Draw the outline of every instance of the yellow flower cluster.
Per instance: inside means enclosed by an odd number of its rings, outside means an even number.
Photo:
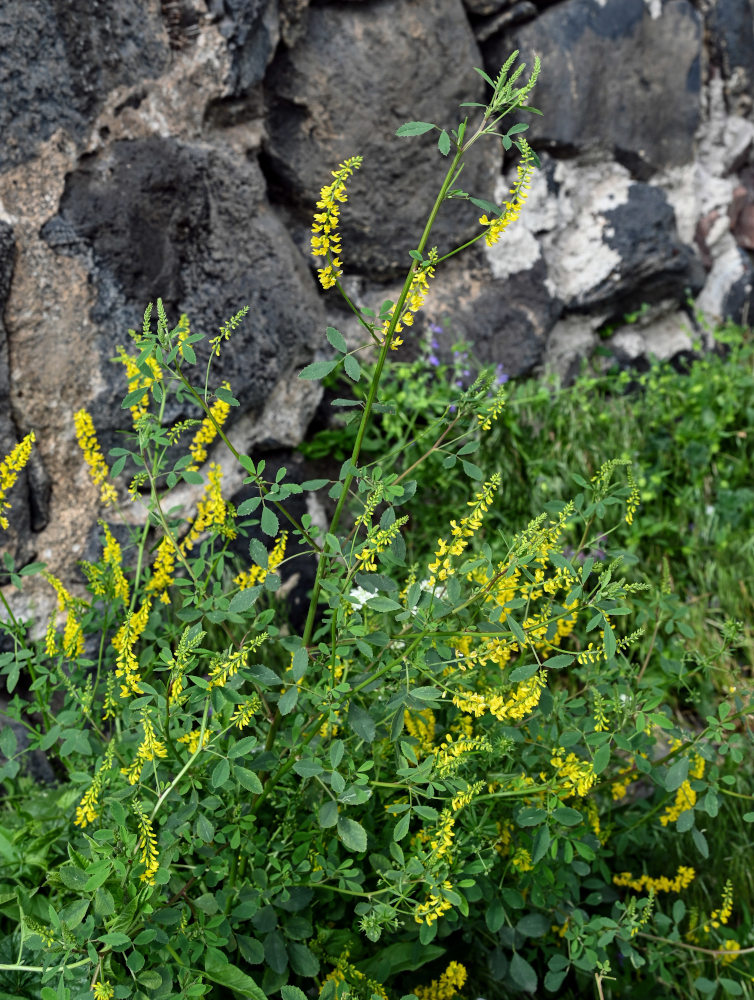
[[[508,226],[518,219],[528,195],[528,191],[534,170],[534,155],[526,140],[522,139],[519,142],[522,157],[517,166],[517,179],[510,190],[511,200],[503,202],[503,209],[500,217],[489,219],[485,215],[480,218],[480,224],[488,227],[484,237],[488,246],[494,245]]]
[[[245,728],[250,722],[253,717],[259,710],[261,703],[258,694],[252,694],[248,701],[240,705],[239,704],[230,717],[230,723],[240,729]]]
[[[141,852],[140,861],[145,867],[144,871],[139,878],[151,885],[155,884],[155,875],[159,867],[159,855],[156,835],[152,823],[138,803],[134,803],[133,807],[136,815],[139,836],[138,845]]]
[[[197,514],[188,533],[181,544],[181,550],[184,554],[190,551],[204,531],[212,528],[224,537],[231,540],[236,537],[236,530],[229,521],[229,515],[228,506],[222,496],[222,467],[216,463],[211,463],[208,472],[208,481],[201,499],[198,505]]]
[[[399,534],[402,527],[409,520],[407,515],[399,518],[385,529],[380,528],[371,530],[361,550],[356,553],[356,557],[361,564],[361,569],[367,572],[375,572],[377,567],[375,556],[384,551]]]
[[[36,439],[33,431],[24,437],[0,463],[0,528],[7,530],[9,526],[9,522],[5,512],[9,510],[11,505],[7,499],[8,494],[14,486],[18,476],[28,462],[32,446]]]
[[[113,595],[122,601],[123,605],[128,605],[130,597],[130,592],[128,583],[123,572],[122,563],[123,563],[121,547],[105,522],[99,521],[105,536],[105,544],[103,552],[103,563],[110,569]],[[106,593],[105,580],[101,574],[95,572],[96,567],[92,567],[89,576],[92,591],[95,595],[102,596]]]
[[[733,887],[732,882],[729,878],[725,883],[722,895],[721,908],[713,910],[708,921],[703,926],[704,933],[709,933],[711,928],[717,929],[722,925],[727,924],[732,913],[733,903]]]
[[[178,742],[186,744],[191,756],[195,755],[200,744],[201,729],[195,729],[178,738]],[[201,744],[202,747],[206,746],[212,733],[211,729],[205,729]]]
[[[149,390],[154,383],[162,380],[163,376],[160,366],[153,356],[149,356],[142,364],[142,369],[146,369],[152,374],[144,374],[137,364],[137,359],[127,354],[123,347],[119,346],[117,350],[119,358],[126,368],[127,388],[129,394],[140,388],[144,390],[143,395],[134,402],[130,407],[132,423],[135,428],[148,411]]]
[[[408,734],[418,741],[417,757],[420,757],[421,753],[431,753],[433,749],[435,730],[435,716],[431,709],[427,709],[417,712],[411,712],[407,710],[404,713],[404,724]]]
[[[463,791],[458,792],[451,801],[451,810],[457,812],[466,806],[470,804],[473,799],[485,786],[485,781],[478,781],[469,786]]]
[[[640,493],[634,478],[630,466],[627,469],[627,478],[630,489],[626,507],[625,521],[629,525],[633,523],[634,516],[641,502]]]
[[[460,765],[464,756],[475,751],[488,751],[492,749],[489,740],[485,737],[461,737],[454,741],[452,734],[447,734],[444,741],[436,752],[436,768],[439,776],[448,776]]]
[[[439,539],[434,560],[428,567],[430,575],[429,586],[434,587],[437,581],[444,581],[455,572],[451,559],[462,554],[468,544],[468,540],[481,528],[484,514],[488,511],[500,483],[500,476],[497,472],[482,487],[466,505],[472,508],[471,512],[459,522],[450,521],[451,541]]]
[[[243,571],[236,576],[233,582],[243,590],[263,583],[269,573],[275,571],[284,559],[288,536],[288,531],[283,531],[278,537],[273,548],[268,557],[268,564],[266,569],[255,564],[247,571]]]
[[[613,876],[613,883],[617,886],[627,887],[639,892],[643,891],[652,892],[680,892],[690,884],[695,877],[696,873],[694,867],[679,866],[673,880],[666,876],[655,878],[644,874],[635,878],[629,871]]]
[[[451,902],[442,895],[438,895],[434,893],[430,893],[427,899],[422,903],[418,905],[415,911],[414,916],[415,921],[420,924],[423,923],[430,925],[436,921],[442,915],[452,908]],[[442,888],[448,891],[452,891],[452,884],[448,881],[444,881]]]
[[[112,643],[116,650],[116,665],[115,676],[123,679],[120,693],[122,698],[126,698],[131,694],[141,694],[142,690],[139,685],[141,681],[139,664],[134,652],[134,648],[146,627],[151,609],[151,599],[147,596],[137,612],[128,611],[124,622],[114,637]]]
[[[82,627],[76,612],[76,602],[58,578],[46,572],[42,575],[55,590],[58,598],[57,607],[51,616],[47,629],[45,647],[47,654],[51,656],[57,652],[57,647],[55,630],[58,612],[66,611],[66,621],[63,634],[62,649],[65,656],[74,658],[84,653],[84,641]]]
[[[221,687],[245,665],[249,653],[259,648],[268,637],[268,633],[264,632],[243,644],[239,650],[227,652],[216,658],[210,669],[208,689],[216,687]]]
[[[167,752],[163,743],[157,739],[153,726],[147,714],[142,712],[142,724],[144,735],[142,742],[137,749],[135,758],[131,765],[121,769],[121,773],[125,775],[129,784],[134,785],[139,781],[144,764],[158,758],[163,758],[167,756]]]
[[[500,721],[520,720],[532,712],[539,702],[542,691],[546,686],[547,674],[546,670],[541,670],[528,679],[519,683],[513,690],[506,695],[489,691],[485,694],[477,692],[464,691],[455,693],[452,698],[453,704],[462,711],[479,718],[488,711]]]
[[[199,467],[207,458],[207,448],[214,440],[218,433],[218,428],[222,428],[227,420],[231,408],[230,404],[219,398],[211,405],[209,415],[204,418],[189,447],[189,451],[192,457],[192,463],[186,467],[188,471],[197,471]],[[230,385],[226,380],[222,387],[230,391]]]
[[[171,536],[166,535],[160,540],[152,569],[152,575],[146,586],[146,592],[151,594],[158,595],[161,603],[170,604],[168,589],[174,580],[176,551],[175,544]]]
[[[77,440],[84,456],[85,461],[89,467],[92,480],[100,488],[100,497],[103,504],[107,506],[117,503],[117,493],[112,483],[108,482],[109,476],[109,470],[101,451],[96,434],[91,416],[84,408],[74,414],[74,423]]]
[[[184,357],[183,345],[190,335],[190,321],[188,315],[184,313],[181,315],[177,326],[173,332],[177,335],[178,348],[180,356]]]
[[[485,412],[477,414],[477,420],[481,430],[486,431],[491,430],[492,423],[496,421],[502,412],[505,404],[505,389],[501,386],[497,391],[491,403],[488,407]]]
[[[341,239],[337,229],[339,223],[340,205],[348,200],[345,185],[348,178],[361,166],[363,158],[357,155],[346,159],[332,174],[334,181],[321,189],[317,207],[322,211],[315,213],[312,227],[311,248],[312,255],[325,257],[327,262],[326,266],[318,269],[319,282],[325,290],[334,286],[342,273],[340,256],[342,252]]]
[[[592,763],[588,761],[581,760],[572,752],[565,756],[565,750],[561,749],[552,755],[550,762],[557,770],[556,778],[562,798],[568,798],[576,795],[580,797],[586,796],[596,781],[596,776]]]
[[[665,826],[676,821],[683,812],[693,809],[696,803],[697,797],[696,793],[688,780],[685,780],[678,789],[673,804],[666,807],[664,812],[660,817],[660,823]]]
[[[388,1000],[387,994],[382,984],[368,977],[349,962],[350,949],[345,948],[335,961],[335,968],[324,978],[320,992],[320,996],[326,983],[330,981],[335,983],[336,989],[335,994],[336,1000],[343,1000],[357,996],[366,995],[371,996],[375,995],[382,1000]]]
[[[107,747],[104,759],[90,786],[84,794],[76,810],[74,824],[83,828],[96,820],[99,815],[99,798],[105,778],[111,767],[114,755],[115,745],[111,740]]]
[[[515,851],[511,859],[511,866],[521,873],[533,870],[533,865],[530,852],[525,847],[518,847]]]
[[[405,304],[398,320],[395,326],[390,344],[390,348],[394,350],[401,346],[403,340],[399,335],[405,327],[409,327],[413,325],[415,315],[419,312],[422,307],[429,288],[429,282],[434,276],[438,255],[436,246],[429,251],[427,258],[428,263],[423,265],[417,262],[413,266],[413,272]],[[387,334],[392,318],[392,313],[384,322],[382,333],[383,340]]]
[[[106,980],[101,980],[92,986],[94,1000],[111,1000],[114,996],[114,987]]]
[[[438,980],[434,980],[428,985],[415,987],[413,991],[418,1000],[453,1000],[459,993],[467,980],[467,969],[460,963],[453,961],[447,967]]]

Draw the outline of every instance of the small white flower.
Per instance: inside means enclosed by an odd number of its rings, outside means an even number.
[[[351,591],[347,598],[348,601],[355,610],[360,610],[374,594],[366,590],[365,588],[359,586],[351,590]]]

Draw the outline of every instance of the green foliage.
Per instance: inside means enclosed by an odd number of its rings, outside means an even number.
[[[133,431],[110,456],[150,514],[122,543],[102,520],[102,558],[81,568],[88,584],[74,595],[45,572],[58,606],[40,639],[35,624],[15,618],[5,595],[7,650],[0,657],[18,730],[2,730],[0,773],[6,797],[0,815],[0,991],[33,998],[321,997],[327,1000],[547,993],[697,997],[749,990],[748,912],[735,901],[741,887],[751,897],[741,858],[724,865],[713,856],[715,830],[743,830],[748,822],[751,706],[746,678],[737,676],[724,698],[707,683],[704,714],[681,713],[678,690],[730,663],[740,630],[728,623],[690,671],[676,637],[697,637],[665,577],[651,590],[634,572],[641,531],[638,485],[648,474],[626,445],[601,458],[559,455],[552,466],[520,446],[543,432],[527,425],[526,397],[506,409],[499,372],[472,378],[468,352],[459,348],[454,369],[429,360],[406,371],[390,363],[444,257],[428,241],[437,212],[448,197],[472,197],[453,188],[469,146],[522,104],[531,87],[509,61],[493,85],[493,99],[470,138],[464,121],[452,134],[453,158],[397,299],[375,313],[346,298],[379,354],[371,366],[357,361],[337,329],[326,330],[335,358],[308,366],[300,376],[313,379],[341,368],[357,393],[350,445],[337,478],[300,483],[235,450],[223,427],[236,400],[227,384],[210,390],[211,364],[245,314],[241,309],[210,343],[210,365],[197,373],[197,336],[184,316],[172,330],[160,301],[121,354]],[[311,239],[322,284],[342,291],[337,223],[348,177],[361,163],[353,156],[322,191]],[[305,625],[298,634],[288,626],[278,569],[304,552],[318,563]],[[75,429],[104,505],[118,502],[88,414],[80,410]],[[244,472],[247,496],[235,509],[223,496],[223,469],[206,452],[217,438]],[[327,530],[289,510],[290,497],[320,490],[334,507]],[[522,207],[523,195],[511,206],[494,206],[479,236],[493,243]],[[58,783],[40,786],[21,766],[34,749],[48,754]],[[178,487],[198,490],[194,517],[176,514],[173,496]],[[11,586],[21,588],[42,566],[17,569],[5,559]],[[172,427],[164,418],[176,402],[197,417]],[[241,567],[231,546],[246,538],[250,558]],[[532,161],[525,141],[520,193]]]

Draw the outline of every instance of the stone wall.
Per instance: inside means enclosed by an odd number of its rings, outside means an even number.
[[[105,447],[112,445],[122,424],[122,372],[109,362],[150,301],[161,295],[172,318],[187,311],[194,329],[210,332],[245,303],[251,311],[215,370],[241,400],[231,434],[246,451],[277,453],[298,443],[318,402],[318,388],[294,380],[294,372],[321,351],[326,321],[355,334],[349,315],[316,287],[307,247],[312,206],[333,165],[357,151],[366,158],[351,187],[342,235],[350,287],[368,303],[392,296],[445,170],[432,138],[396,139],[395,128],[409,118],[456,125],[460,101],[484,99],[484,85],[473,66],[493,74],[514,47],[530,65],[536,53],[544,63],[534,102],[544,113],[528,134],[543,160],[522,218],[500,244],[454,258],[427,303],[426,315],[472,341],[481,360],[502,363],[513,376],[551,365],[568,377],[608,323],[615,331],[608,346],[623,363],[650,352],[667,357],[692,348],[686,300],[692,294],[710,318],[747,319],[751,299],[754,238],[754,39],[751,0],[540,0],[119,0],[4,0],[0,17],[0,454],[34,428],[39,445],[14,494],[10,545],[18,560],[41,559],[67,574],[77,558],[92,556],[99,505],[74,440],[72,415],[81,405],[90,409]],[[489,143],[464,171],[464,188],[482,197],[504,197],[514,167]],[[432,240],[446,248],[478,231],[476,213],[460,203],[442,214]],[[641,321],[629,328],[622,317],[643,307]]]

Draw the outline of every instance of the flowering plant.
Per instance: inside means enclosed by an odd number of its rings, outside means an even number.
[[[410,992],[420,1000],[451,998],[470,980],[491,995],[579,988],[580,978],[641,967],[677,946],[727,961],[738,946],[727,930],[733,907],[732,888],[686,932],[678,899],[666,914],[661,894],[679,895],[696,876],[685,863],[670,875],[625,872],[612,864],[611,832],[619,842],[653,815],[704,842],[695,817],[716,814],[722,754],[739,755],[745,705],[725,705],[700,733],[682,728],[652,693],[631,685],[633,636],[618,628],[635,587],[620,577],[619,563],[565,555],[597,547],[607,518],[631,522],[641,499],[626,458],[609,461],[568,501],[558,501],[509,538],[487,530],[501,480],[466,461],[467,445],[492,428],[504,406],[504,387],[493,370],[460,387],[454,402],[455,452],[468,477],[466,491],[433,548],[407,560],[408,504],[417,484],[388,460],[361,464],[363,444],[391,352],[399,349],[442,262],[453,254],[430,246],[431,227],[444,200],[463,197],[485,212],[478,237],[493,242],[519,214],[536,157],[516,124],[501,134],[501,118],[525,107],[540,66],[525,81],[513,55],[500,72],[476,129],[439,130],[438,147],[451,161],[398,297],[377,314],[347,299],[378,353],[349,456],[336,479],[303,481],[238,451],[224,429],[236,400],[229,385],[207,390],[210,368],[246,312],[233,316],[209,344],[205,379],[191,377],[203,346],[184,316],[173,329],[159,300],[122,352],[133,431],[129,446],[112,449],[109,470],[87,412],[75,415],[76,434],[105,508],[143,501],[149,516],[126,538],[103,520],[101,559],[81,565],[87,585],[81,594],[46,572],[57,605],[40,640],[3,595],[9,648],[0,658],[23,744],[9,727],[0,734],[7,807],[0,816],[0,911],[6,932],[0,971],[15,994],[42,998],[185,997],[384,998]],[[472,143],[491,134],[522,155],[510,201],[495,207],[453,187]],[[358,156],[342,162],[321,192],[311,236],[320,282],[344,294],[339,215]],[[281,577],[308,554],[317,565],[305,620],[297,632],[285,619]],[[326,330],[336,357],[306,366],[300,377],[320,379],[339,366],[356,382],[361,367],[338,329]],[[327,530],[291,512],[290,497],[325,490],[335,506]],[[243,470],[245,491],[234,504],[223,495],[224,466],[208,452],[217,441]],[[47,753],[56,781],[40,788],[21,770],[25,753]],[[0,507],[32,444],[28,437],[0,467]],[[174,511],[170,494],[181,483],[203,487],[193,518]],[[170,396],[195,405],[202,418],[169,427],[165,417]],[[659,801],[649,812],[635,789],[645,782]],[[413,121],[399,135],[419,135],[438,127]],[[38,566],[18,570],[5,560],[15,587]],[[132,477],[125,496],[114,484],[128,465]],[[245,538],[245,564],[233,553]]]

